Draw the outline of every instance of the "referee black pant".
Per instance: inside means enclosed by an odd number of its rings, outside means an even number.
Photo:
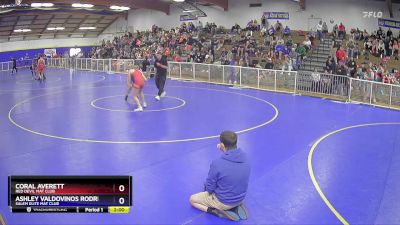
[[[15,69],[15,72],[19,72],[18,71],[16,66],[13,66],[12,70],[12,74],[13,73]]]
[[[160,95],[164,92],[164,88],[166,80],[166,75],[161,75],[157,74],[155,78],[155,80],[156,86],[159,91],[158,92],[158,96],[162,96]]]

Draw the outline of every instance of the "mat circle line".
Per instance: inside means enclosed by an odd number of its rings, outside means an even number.
[[[14,89],[4,90],[0,90],[0,92],[17,92],[15,93],[31,91],[47,90],[51,90],[55,89],[68,87],[69,86],[65,86],[61,85],[62,86],[48,87],[41,88],[25,89],[20,89],[16,90]],[[106,76],[102,75],[95,75],[102,78],[101,79],[90,82],[86,84],[85,83],[82,85],[74,85],[72,86],[85,87],[92,84],[96,84],[101,82],[105,80],[106,78]]]
[[[133,110],[114,109],[113,109],[102,107],[96,105],[96,102],[102,100],[115,97],[122,97],[125,95],[111,95],[113,96],[108,96],[100,98],[95,99],[91,101],[90,105],[95,108],[101,110],[109,111],[114,112],[127,112],[132,113],[135,111]],[[144,112],[156,112],[172,110],[180,108],[186,105],[186,101],[180,98],[172,96],[166,96],[163,98],[168,98],[177,100],[181,102],[181,104],[177,106],[165,108],[163,109],[156,109],[152,110],[144,109],[143,113]],[[144,95],[150,96],[150,94],[146,94]]]
[[[188,138],[168,140],[137,141],[120,141],[106,140],[86,139],[65,137],[61,136],[48,134],[41,132],[36,131],[25,127],[17,123],[12,117],[12,113],[14,109],[21,105],[34,99],[46,96],[51,94],[46,94],[42,95],[29,98],[17,103],[9,110],[8,114],[8,118],[11,123],[15,126],[21,129],[30,133],[45,137],[63,140],[81,142],[95,143],[114,144],[148,144],[171,143],[183,142],[204,140],[218,138],[220,134],[215,135],[193,138]],[[176,87],[196,89],[213,91],[234,94],[254,99],[262,102],[272,107],[274,111],[274,116],[267,121],[255,126],[237,131],[234,131],[239,134],[254,130],[262,127],[276,120],[279,114],[278,108],[273,104],[263,99],[253,96],[241,93],[227,91],[215,89],[194,87],[174,86],[167,86],[170,87]],[[97,87],[91,87],[94,88],[101,88],[102,86]],[[66,91],[61,91],[56,93],[62,93]],[[52,92],[51,95],[55,95]],[[111,87],[109,86],[103,86],[106,87]]]
[[[25,85],[32,84],[33,80],[34,81],[38,82],[38,80],[26,79],[22,80],[18,80],[17,79],[16,84],[20,84]],[[48,83],[52,83],[56,82],[61,81],[61,78],[57,78],[56,80],[47,80],[47,79],[44,81],[42,82]],[[24,81],[26,82],[21,82]]]
[[[341,223],[345,225],[349,225],[349,223],[336,209],[328,199],[324,193],[323,192],[316,179],[314,172],[312,163],[313,155],[316,149],[321,142],[325,139],[332,135],[343,131],[352,129],[357,128],[370,126],[389,125],[400,125],[400,122],[384,122],[380,123],[374,123],[362,124],[350,126],[335,130],[322,136],[313,144],[309,152],[308,157],[308,167],[309,175],[311,179],[314,186],[321,198],[331,211]]]

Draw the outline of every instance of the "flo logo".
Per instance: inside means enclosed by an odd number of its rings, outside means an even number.
[[[363,18],[382,18],[383,14],[380,10],[379,12],[363,12]]]

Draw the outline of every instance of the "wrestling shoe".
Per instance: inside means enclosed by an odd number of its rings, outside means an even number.
[[[143,108],[141,107],[137,107],[139,108],[134,109],[134,112],[143,112]]]

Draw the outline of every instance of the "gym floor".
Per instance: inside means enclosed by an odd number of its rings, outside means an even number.
[[[7,224],[224,224],[235,223],[198,211],[189,205],[190,194],[202,191],[211,160],[222,154],[216,148],[219,133],[224,130],[233,130],[239,132],[239,146],[248,153],[252,166],[252,173],[245,204],[249,211],[249,219],[238,224],[400,224],[400,115],[399,111],[308,97],[208,84],[168,80],[166,85],[167,97],[158,102],[153,99],[156,91],[153,79],[149,81],[145,91],[149,107],[143,113],[135,113],[132,98],[125,102],[126,83],[125,75],[82,71],[47,69],[47,82],[32,81],[30,71],[22,70],[12,76],[7,72],[0,72],[0,211]],[[121,215],[109,214],[12,214],[7,205],[7,178],[11,175],[133,175],[133,204],[130,214]]]

